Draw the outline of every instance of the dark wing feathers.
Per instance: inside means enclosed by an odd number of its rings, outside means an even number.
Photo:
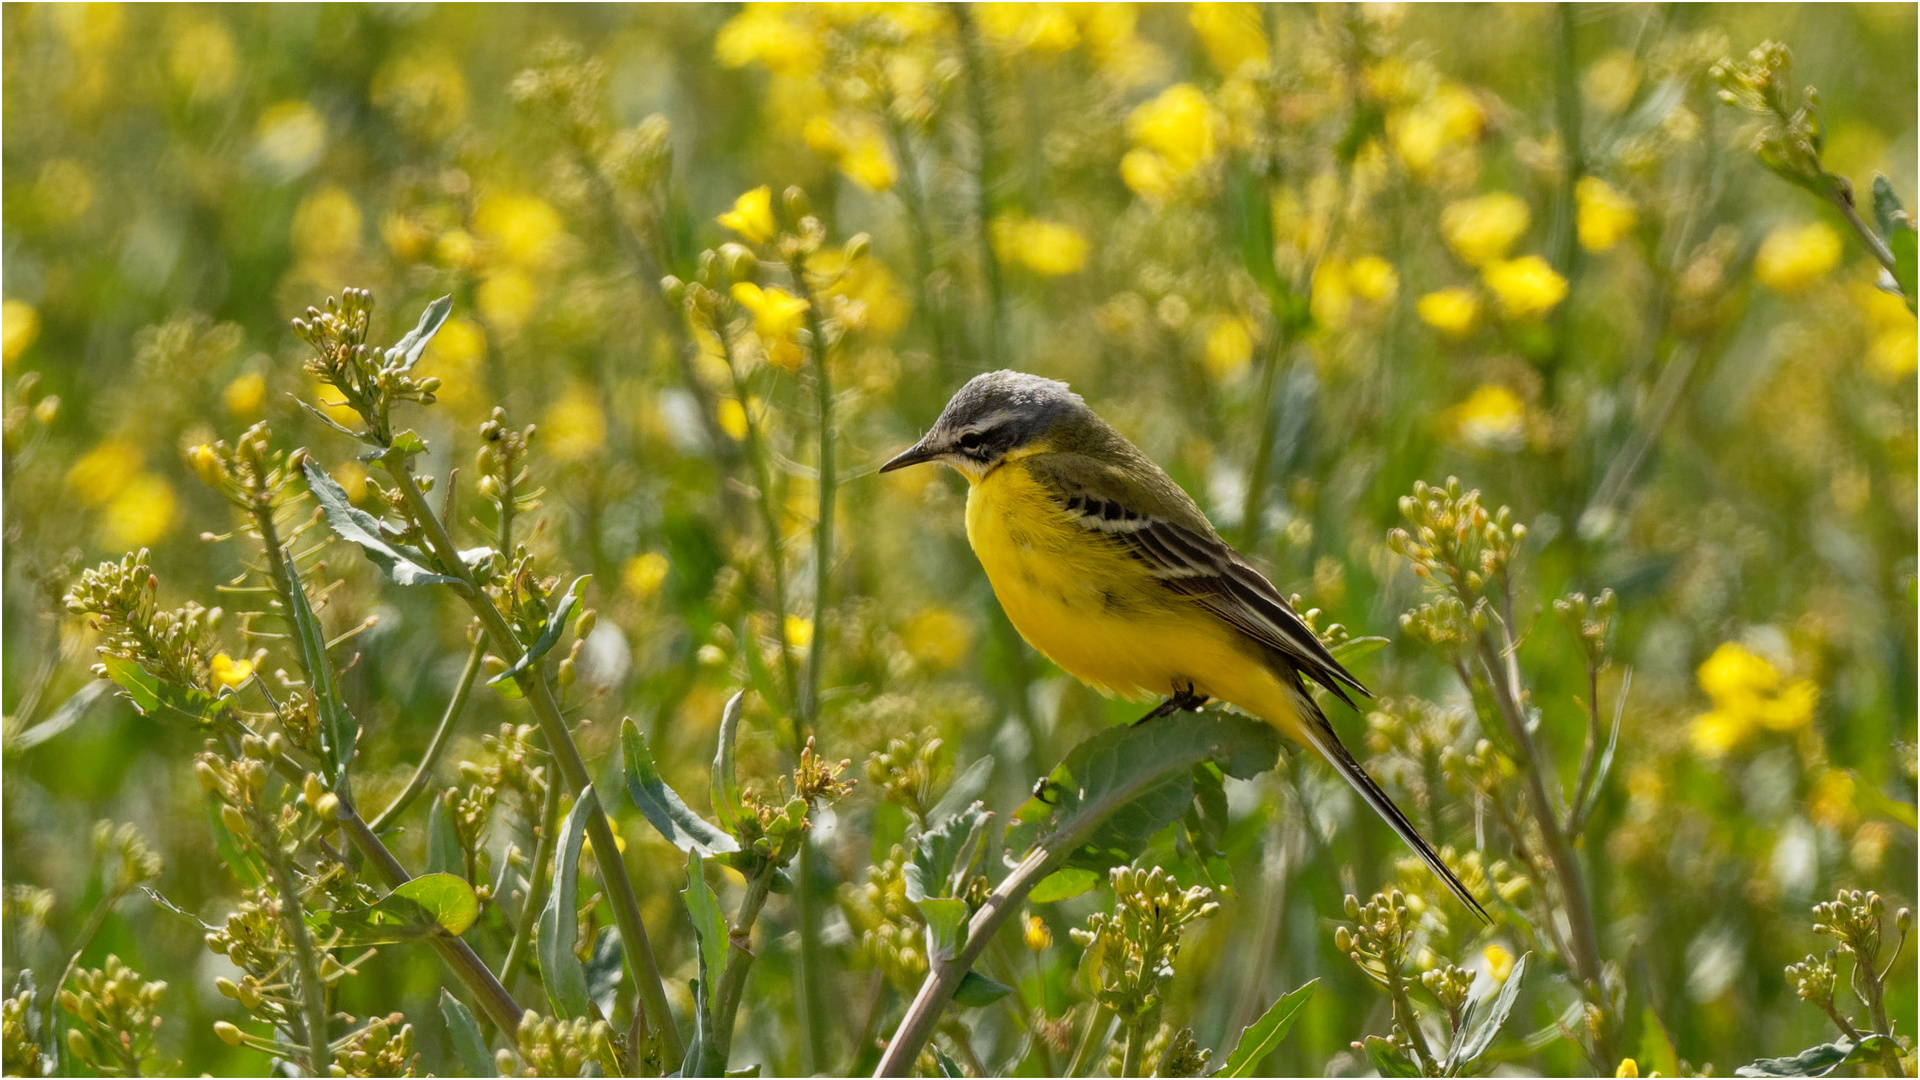
[[[1200,533],[1169,520],[1133,510],[1114,498],[1103,498],[1083,491],[1065,496],[1062,507],[1089,530],[1112,536],[1173,591],[1190,597],[1252,639],[1281,653],[1306,675],[1352,706],[1347,687],[1367,695],[1367,689],[1333,657],[1309,627],[1265,578],[1216,535]]]

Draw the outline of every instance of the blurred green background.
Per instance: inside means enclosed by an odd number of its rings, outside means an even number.
[[[1911,206],[1916,183],[1914,6],[974,5],[971,67],[949,7],[7,4],[4,10],[5,714],[6,974],[58,964],[102,886],[85,838],[97,818],[136,822],[167,859],[159,891],[207,919],[233,902],[188,760],[199,743],[105,696],[58,733],[33,731],[90,681],[91,640],[58,600],[80,567],[147,545],[169,607],[239,573],[231,509],[194,479],[182,451],[269,420],[279,446],[305,445],[357,496],[365,481],[348,445],[293,404],[316,393],[287,319],[351,284],[379,298],[374,341],[395,340],[436,295],[456,302],[422,369],[443,379],[439,405],[404,417],[434,448],[428,472],[466,464],[491,408],[534,424],[545,526],[529,541],[551,572],[591,573],[601,627],[586,652],[582,743],[600,770],[622,715],[642,723],[680,791],[702,792],[720,705],[740,680],[739,628],[765,633],[748,582],[764,560],[738,441],[752,409],[777,451],[796,611],[810,611],[812,384],[771,357],[740,403],[726,363],[659,298],[660,275],[695,276],[700,252],[735,237],[714,220],[751,188],[802,186],[836,242],[867,232],[873,251],[837,289],[849,336],[835,356],[842,485],[820,746],[856,764],[907,730],[940,736],[942,771],[997,757],[988,803],[1004,814],[1068,747],[1136,711],[1078,686],[1017,640],[964,544],[961,480],[926,469],[872,476],[973,372],[1008,366],[1063,379],[1174,475],[1277,584],[1353,632],[1395,639],[1357,668],[1380,697],[1468,709],[1450,668],[1398,632],[1420,585],[1384,542],[1414,481],[1458,476],[1523,521],[1521,650],[1547,746],[1570,783],[1584,728],[1585,673],[1548,604],[1564,591],[1615,589],[1621,609],[1602,701],[1627,691],[1618,753],[1583,845],[1604,949],[1627,992],[1625,1051],[1731,1068],[1829,1038],[1780,971],[1821,944],[1805,913],[1837,887],[1870,887],[1911,904],[1915,877],[1915,322],[1834,210],[1764,171],[1747,148],[1748,116],[1717,103],[1708,66],[1771,37],[1795,49],[1794,80],[1818,86],[1828,166],[1866,193],[1878,171]],[[1233,791],[1236,896],[1189,937],[1170,999],[1206,1046],[1221,1047],[1281,989],[1326,980],[1271,1068],[1352,1074],[1368,1068],[1348,1043],[1386,1028],[1385,1001],[1331,944],[1341,898],[1399,881],[1402,848],[1328,772],[1299,759]],[[346,687],[365,734],[364,790],[396,790],[423,747],[460,666],[464,620],[444,598],[392,589],[348,548],[327,556],[340,629],[374,615]],[[135,896],[90,947],[169,982],[162,1051],[191,1072],[246,1073],[266,1058],[216,1042],[210,1021],[238,1016],[195,926]],[[677,857],[621,799],[619,824],[669,983],[680,996],[694,964]],[[432,999],[444,976],[425,952],[388,948],[341,997],[347,1012],[406,1011],[431,1069],[451,1069]],[[788,905],[774,903],[735,1062],[794,1068]],[[838,1053],[901,1000],[872,976],[856,913],[828,916]],[[865,784],[818,836],[832,882],[853,883],[901,836],[905,818]],[[1073,1002],[1071,925],[1093,895],[1047,910],[1055,944],[1033,962],[1054,1017]],[[1467,802],[1440,789],[1418,799],[1439,839],[1465,851],[1486,833]],[[749,708],[744,770],[770,776],[778,759],[764,702]],[[1523,949],[1505,925],[1474,938],[1454,912],[1455,962],[1488,970],[1485,948]],[[482,691],[449,760],[523,709]],[[1550,1030],[1572,993],[1542,978],[1515,1027]],[[1397,794],[1419,784],[1376,723],[1372,748]],[[1537,1049],[1522,1067],[1579,1072],[1586,1062],[1567,1039]],[[1897,961],[1895,1017],[1915,1016],[1912,952]],[[1370,745],[1365,716],[1333,716],[1351,745]],[[1015,1045],[990,1017],[980,1045]]]

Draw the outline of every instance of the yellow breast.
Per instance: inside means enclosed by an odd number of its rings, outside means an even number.
[[[1285,697],[1271,673],[1235,631],[1189,599],[1172,593],[1119,545],[1076,524],[1018,460],[1008,460],[974,483],[969,493],[966,522],[969,540],[1012,624],[1029,643],[1073,676],[1104,692],[1137,699],[1166,696],[1191,683],[1200,693],[1231,702],[1271,720]]]

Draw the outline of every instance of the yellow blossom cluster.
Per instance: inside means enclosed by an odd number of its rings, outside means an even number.
[[[1540,318],[1558,305],[1567,295],[1569,284],[1545,259],[1535,254],[1508,259],[1506,253],[1531,225],[1531,214],[1525,202],[1508,192],[1495,192],[1450,203],[1441,211],[1440,232],[1448,246],[1463,262],[1480,269],[1482,281],[1497,303],[1502,317],[1512,322]],[[1450,337],[1462,337],[1471,330],[1480,312],[1479,299],[1465,287],[1452,287],[1422,296],[1415,307],[1422,320]],[[1621,228],[1617,215],[1606,223],[1608,229]],[[1617,235],[1610,235],[1609,242],[1617,241]]]
[[[105,439],[71,465],[65,477],[67,486],[82,504],[98,508],[101,546],[116,549],[131,549],[152,545],[172,530],[178,519],[177,497],[172,487],[164,478],[146,469],[144,451],[130,439],[116,436]]]
[[[1478,386],[1465,400],[1445,413],[1444,421],[1460,441],[1471,447],[1483,450],[1510,451],[1522,448],[1526,441],[1526,406],[1520,397],[1508,387],[1493,382]]]
[[[1609,251],[1630,231],[1637,221],[1637,213],[1632,201],[1599,177],[1589,176],[1581,179],[1575,188],[1577,237],[1583,247],[1595,253]]]
[[[1165,203],[1174,197],[1191,175],[1215,157],[1217,117],[1205,94],[1192,84],[1182,83],[1170,87],[1152,99],[1136,107],[1127,117],[1126,130],[1134,145],[1123,157],[1119,168],[1123,180],[1132,191],[1152,203]]]
[[[1762,242],[1754,261],[1755,276],[1765,285],[1778,292],[1792,294],[1802,291],[1823,277],[1838,264],[1841,254],[1841,238],[1833,227],[1822,221],[1816,221],[1803,225],[1783,224],[1772,229]]]
[[[1712,709],[1695,717],[1688,728],[1693,749],[1709,758],[1721,757],[1743,745],[1759,730],[1794,731],[1810,724],[1819,699],[1819,688],[1809,679],[1786,679],[1769,660],[1732,641],[1721,644],[1696,672],[1699,685],[1713,702]]]
[[[1078,272],[1086,265],[1090,247],[1088,240],[1080,231],[1067,224],[1022,216],[1004,216],[992,222],[991,235],[996,254],[1003,262],[1024,267],[1041,276],[1062,276]]]

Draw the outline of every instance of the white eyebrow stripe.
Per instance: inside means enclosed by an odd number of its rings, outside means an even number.
[[[1011,419],[1017,418],[1021,414],[1013,410],[1004,409],[996,411],[968,424],[961,432],[985,432]]]

